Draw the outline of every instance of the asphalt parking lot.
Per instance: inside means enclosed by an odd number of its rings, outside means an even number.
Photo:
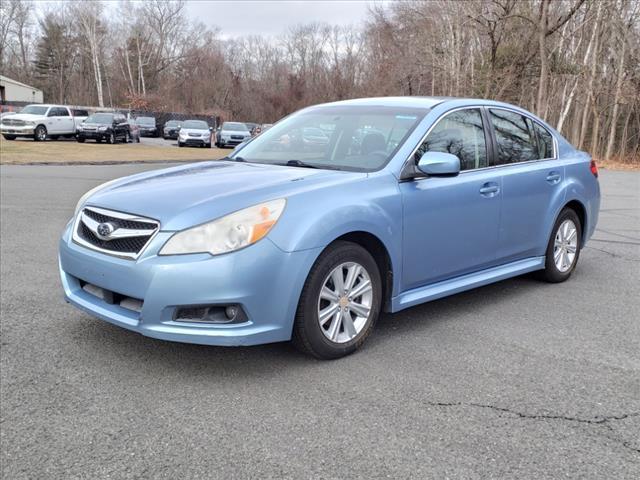
[[[543,284],[527,275],[383,317],[364,349],[352,357],[325,363],[303,356],[286,343],[247,348],[220,348],[163,342],[143,337],[92,318],[63,303],[56,258],[58,237],[82,193],[105,180],[157,166],[1,166],[1,285],[0,414],[2,477],[7,479],[46,478],[425,478],[640,478],[640,173],[602,171],[603,203],[597,232],[583,252],[572,280],[560,285]]]

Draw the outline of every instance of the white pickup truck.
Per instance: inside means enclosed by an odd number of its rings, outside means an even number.
[[[13,140],[18,137],[30,137],[37,141],[43,141],[49,138],[54,140],[62,136],[72,137],[76,135],[77,126],[87,118],[88,114],[87,110],[77,110],[66,106],[58,105],[35,104],[26,106],[17,114],[4,117],[0,125],[0,133],[8,140]]]

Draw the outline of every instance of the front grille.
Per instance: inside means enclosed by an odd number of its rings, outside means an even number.
[[[78,216],[73,237],[76,242],[89,248],[95,249],[112,255],[135,259],[139,256],[155,234],[159,229],[159,224],[154,220],[94,207],[85,207]],[[104,231],[99,227],[107,227]]]
[[[2,120],[2,124],[9,126],[23,126],[25,125],[25,121],[17,119],[6,118]]]
[[[132,229],[145,229],[154,230],[158,224],[155,222],[148,222],[134,221],[121,218],[117,218],[103,214],[93,210],[87,208],[83,211],[86,215],[100,223],[108,222],[112,222],[116,224],[121,228]]]
[[[244,136],[236,135],[231,135],[231,139],[238,140],[243,140],[244,138]]]
[[[131,237],[122,239],[106,240],[102,240],[98,237],[81,221],[79,227],[78,233],[80,237],[92,244],[102,249],[111,250],[115,252],[132,253],[138,253],[144,246],[148,240],[148,236],[140,237]]]

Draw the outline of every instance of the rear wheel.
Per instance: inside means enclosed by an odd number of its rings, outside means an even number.
[[[37,141],[45,141],[47,137],[47,130],[45,126],[43,125],[38,125],[35,130],[34,133],[34,140]]]
[[[376,262],[367,250],[354,243],[339,241],[328,247],[320,256],[310,271],[302,291],[295,319],[293,334],[293,342],[301,350],[318,358],[325,359],[335,359],[352,353],[360,348],[372,330],[379,315],[381,304],[381,280]]]
[[[556,221],[550,237],[545,256],[545,269],[539,272],[539,277],[547,282],[556,283],[562,282],[566,280],[570,277],[576,266],[579,258],[582,234],[582,226],[579,217],[573,209],[565,208],[561,212]]]

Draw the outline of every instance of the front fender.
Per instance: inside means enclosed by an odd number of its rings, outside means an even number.
[[[319,190],[304,192],[289,198],[285,212],[276,229],[270,234],[270,238],[278,247],[287,252],[291,252],[325,247],[338,238],[351,232],[366,232],[378,238],[388,251],[394,273],[394,292],[396,279],[401,279],[402,207],[396,178],[390,174],[380,174],[369,176],[348,184],[329,186]]]

